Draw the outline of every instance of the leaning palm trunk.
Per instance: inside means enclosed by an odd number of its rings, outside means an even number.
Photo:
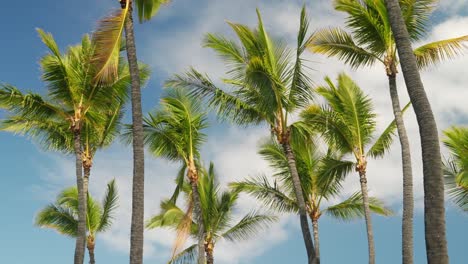
[[[94,253],[95,245],[95,238],[93,236],[89,235],[87,239],[87,247],[89,255],[89,264],[95,264],[95,257]]]
[[[401,146],[403,175],[403,208],[402,231],[402,250],[403,264],[413,264],[413,213],[414,209],[413,186],[413,182],[410,147],[409,141],[402,115],[396,83],[396,74],[393,73],[388,76],[389,80],[390,94],[392,102],[393,111],[395,118],[398,133]]]
[[[312,219],[312,223],[313,231],[314,240],[315,252],[317,259],[320,259],[319,239],[319,233],[318,220],[316,219]]]
[[[300,221],[303,237],[306,247],[308,258],[308,264],[320,264],[320,259],[316,256],[314,247],[307,218],[306,207],[299,176],[297,170],[294,154],[289,141],[285,140],[282,145],[285,154],[287,158],[293,184],[294,189],[298,204],[299,209]]]
[[[197,236],[198,242],[198,259],[197,263],[200,264],[205,264],[205,250],[204,239],[205,233],[202,214],[200,196],[199,197],[198,185],[197,181],[191,181],[192,192],[192,196],[194,203],[194,213],[195,215],[198,228],[198,232]]]
[[[132,11],[132,1],[130,1],[128,14],[125,23],[125,31],[127,55],[131,80],[131,93],[132,111],[133,133],[133,178],[132,201],[131,238],[130,236],[130,264],[142,264],[143,260],[144,223],[144,149],[143,134],[142,115],[141,98],[140,83],[134,35]]]
[[[375,246],[372,227],[371,212],[370,214],[369,201],[367,183],[366,173],[365,170],[363,171],[359,171],[361,189],[363,201],[366,225],[367,232],[368,244],[369,264],[375,264]]]
[[[416,115],[420,133],[422,151],[424,182],[425,232],[427,259],[429,264],[448,264],[448,254],[446,238],[443,177],[442,170],[440,149],[437,126],[435,120],[432,110],[421,80],[411,45],[409,35],[403,20],[401,10],[397,0],[386,0],[385,3],[388,10],[389,18],[395,40],[406,85]]]
[[[78,222],[76,243],[75,250],[74,260],[74,264],[83,264],[84,260],[85,249],[86,243],[86,205],[86,194],[84,191],[84,183],[82,167],[81,135],[81,131],[78,129],[73,129],[75,159],[77,187],[78,193]]]

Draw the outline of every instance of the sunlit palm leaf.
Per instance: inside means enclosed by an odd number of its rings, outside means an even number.
[[[117,77],[118,73],[120,46],[121,40],[126,18],[128,13],[130,0],[126,0],[126,4],[125,8],[118,10],[113,14],[104,18],[99,22],[98,26],[93,35],[94,51],[92,62],[94,66],[94,70],[96,71],[95,80],[97,82],[110,83]]]
[[[453,59],[462,54],[463,51],[468,48],[468,35],[460,37],[438,41],[424,45],[415,49],[414,52],[417,62],[419,68],[423,69],[437,64],[444,60],[448,60]]]
[[[107,189],[105,194],[104,199],[102,202],[103,207],[102,208],[102,215],[101,213],[99,224],[97,228],[97,231],[102,232],[107,230],[111,225],[114,217],[113,213],[117,207],[118,200],[117,187],[116,189],[115,179],[113,180],[107,184]]]

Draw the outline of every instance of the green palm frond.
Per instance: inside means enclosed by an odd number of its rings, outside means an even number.
[[[395,119],[393,120],[382,133],[379,138],[375,141],[374,145],[368,150],[367,155],[374,158],[381,157],[387,152],[391,145],[393,141],[394,137],[396,133],[396,128],[397,128]],[[402,116],[406,111],[411,105],[411,102],[408,102],[402,110]]]
[[[419,68],[423,69],[437,64],[444,60],[448,60],[453,59],[462,54],[463,51],[467,49],[468,39],[468,35],[465,36],[443,40],[430,43],[424,45],[415,49],[414,52],[417,62]]]
[[[178,225],[183,218],[185,214],[185,212],[179,208],[176,204],[169,200],[163,200],[161,203],[161,208],[162,210],[160,214],[154,216],[148,220],[146,224],[146,228],[151,229],[159,228],[161,227],[165,227],[169,228],[176,229]]]
[[[102,202],[102,214],[100,215],[100,219],[99,224],[97,227],[97,231],[100,232],[106,231],[111,225],[114,217],[113,213],[117,207],[118,199],[117,189],[115,181],[115,179],[112,179],[107,185],[107,189],[105,194],[104,199]]]
[[[193,263],[196,261],[198,254],[197,248],[197,244],[193,244],[179,253],[174,256],[173,257],[167,264],[182,264]]]
[[[36,226],[54,229],[60,233],[72,237],[76,237],[77,231],[78,222],[72,209],[68,208],[64,208],[51,204],[39,212],[36,217],[35,222]]]
[[[346,18],[346,25],[352,32],[358,46],[365,45],[367,50],[379,57],[385,52],[390,43],[391,30],[389,24],[388,19],[385,19],[386,13],[386,9],[382,0],[372,1],[338,0],[334,0],[334,6],[337,11],[345,12],[348,16]]]
[[[148,21],[157,14],[160,8],[163,4],[167,4],[171,1],[169,0],[135,0],[135,4],[138,12],[138,17],[140,22],[143,22]]]
[[[235,241],[244,240],[248,239],[257,234],[262,230],[265,230],[271,224],[277,221],[277,217],[273,216],[260,214],[256,212],[251,212],[245,216],[235,225],[221,235],[221,237],[231,241]]]
[[[126,0],[126,5],[124,9],[117,10],[113,14],[101,19],[93,35],[94,53],[91,60],[95,71],[96,71],[95,82],[111,83],[118,75],[119,56],[120,50],[120,45],[125,23],[129,9],[130,0]]]
[[[274,181],[273,185],[269,183],[268,179],[264,176],[257,176],[259,177],[254,177],[238,182],[234,182],[229,185],[233,190],[243,192],[253,196],[258,200],[262,202],[265,206],[275,211],[280,212],[285,212],[296,213],[298,210],[297,206],[296,199],[291,197],[281,190],[279,186]]]
[[[331,206],[324,210],[325,213],[337,219],[344,221],[349,221],[358,218],[364,217],[364,211],[362,199],[362,194],[359,192],[357,192],[352,195],[346,200],[336,205]],[[384,216],[390,216],[394,214],[390,209],[385,207],[381,201],[374,197],[369,197],[369,205],[371,212]]]
[[[309,21],[305,7],[304,5],[301,11],[301,15],[299,25],[299,31],[297,35],[296,61],[292,70],[291,76],[292,76],[291,84],[291,88],[289,92],[289,103],[295,106],[303,107],[309,103],[313,98],[312,81],[309,76],[304,70],[304,59],[301,57],[312,37],[308,37]]]
[[[401,0],[399,1],[402,12],[403,18],[409,34],[412,40],[416,41],[424,37],[428,28],[428,22],[431,14],[437,6],[439,0]]]
[[[463,211],[468,212],[468,184],[463,184],[460,179],[466,178],[467,173],[459,168],[454,160],[449,160],[444,162],[444,169],[443,167],[444,175],[444,179],[445,189],[447,193],[454,203],[462,209]]]
[[[332,197],[338,195],[341,190],[342,186],[341,184],[345,178],[355,167],[355,163],[353,162],[342,159],[342,157],[328,154],[321,159],[317,169],[317,183],[316,183],[321,191],[320,193],[323,198],[327,199]]]
[[[368,51],[364,48],[357,45],[350,34],[339,28],[331,28],[327,29],[322,29],[314,32],[310,40],[308,47],[312,52],[323,54],[329,57],[336,57],[344,62],[354,68],[358,68],[362,66],[371,66],[377,61],[381,61],[380,57]]]
[[[232,119],[235,123],[242,124],[256,124],[262,121],[263,114],[259,112],[257,108],[245,102],[233,94],[228,93],[215,86],[207,76],[202,74],[193,68],[183,75],[176,75],[164,83],[166,87],[175,87],[189,90],[191,95],[195,96],[197,98],[206,100],[209,106],[216,109],[218,116],[222,119]]]

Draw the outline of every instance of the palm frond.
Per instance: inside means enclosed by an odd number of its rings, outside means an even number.
[[[198,255],[197,244],[194,244],[189,247],[185,249],[173,257],[167,264],[182,264],[193,263],[195,262]]]
[[[399,1],[402,12],[402,15],[409,34],[412,40],[416,41],[424,37],[428,28],[427,22],[429,21],[430,15],[434,10],[436,8],[439,1],[437,0],[401,0]]]
[[[352,195],[346,200],[336,205],[331,206],[324,210],[326,214],[343,221],[349,221],[358,218],[364,217],[364,209],[362,199],[362,194],[359,192],[357,192]],[[369,197],[369,205],[371,212],[384,216],[390,216],[394,214],[390,209],[385,207],[381,201],[374,197]]]
[[[157,14],[160,8],[163,4],[167,4],[171,1],[169,0],[135,0],[136,8],[137,8],[139,21],[142,22],[148,21]]]
[[[467,173],[459,168],[454,160],[449,160],[444,162],[444,168],[443,166],[444,176],[444,183],[446,192],[455,204],[460,207],[463,211],[468,212],[468,184],[464,184],[459,180],[467,177]]]
[[[277,217],[269,215],[264,215],[257,212],[251,212],[245,216],[235,225],[221,235],[221,237],[231,241],[235,241],[244,240],[248,239],[257,234],[261,231],[267,229],[273,222],[277,221]]]
[[[230,119],[239,124],[259,124],[263,119],[263,114],[259,112],[257,108],[243,101],[239,98],[232,94],[230,94],[215,86],[207,76],[202,74],[193,68],[183,75],[176,75],[164,83],[166,87],[177,87],[189,90],[190,94],[201,100],[206,100],[209,106],[215,109],[219,118],[222,119]]]
[[[101,19],[93,35],[94,53],[91,61],[96,72],[95,77],[95,82],[111,83],[117,78],[118,74],[119,57],[121,40],[130,4],[130,0],[126,0],[126,7],[117,11],[113,14]],[[143,1],[147,3],[151,1]]]
[[[449,39],[429,43],[415,49],[414,54],[416,58],[418,66],[421,69],[436,65],[444,60],[448,60],[453,59],[457,57],[462,54],[462,52],[468,48],[468,35],[465,36]]]
[[[39,212],[36,217],[35,222],[36,226],[54,229],[60,233],[72,237],[76,237],[77,231],[78,222],[76,218],[72,209],[68,208],[64,208],[51,204]]]
[[[364,66],[371,66],[377,61],[381,61],[381,59],[376,55],[362,47],[358,46],[354,41],[351,35],[339,28],[331,28],[327,29],[322,29],[314,32],[309,41],[308,48],[313,52],[323,54],[329,57],[336,57],[352,67],[357,68]]]
[[[234,190],[246,193],[254,197],[261,202],[267,207],[274,211],[283,212],[296,213],[298,210],[297,204],[295,198],[292,198],[281,190],[279,186],[275,182],[273,185],[269,183],[267,178],[264,176],[259,176],[251,178],[238,182],[234,182],[229,184],[230,188]]]
[[[387,152],[391,145],[393,141],[394,137],[396,133],[396,120],[393,120],[382,133],[371,148],[368,150],[367,155],[374,158],[381,157]],[[402,110],[402,116],[406,111],[411,105],[411,102],[408,102]]]
[[[101,232],[105,231],[111,226],[113,218],[114,218],[114,214],[113,214],[118,205],[118,194],[115,179],[112,179],[107,185],[106,193],[105,194],[104,199],[102,202],[102,213],[100,217],[100,221],[98,226],[97,231]]]

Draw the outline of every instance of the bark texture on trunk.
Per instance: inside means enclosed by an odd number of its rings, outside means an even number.
[[[201,203],[199,194],[197,181],[191,181],[192,193],[194,205],[194,214],[199,228],[197,237],[198,241],[198,258],[197,263],[200,264],[205,264],[205,243],[204,245],[205,239],[204,240],[205,234],[205,232],[202,213],[201,208]]]
[[[78,218],[77,235],[75,249],[74,260],[74,264],[83,264],[86,244],[86,213],[87,209],[86,198],[86,194],[84,191],[84,183],[82,165],[81,135],[79,130],[73,131],[74,141],[75,162],[76,170],[76,176],[78,195]]]
[[[142,264],[143,260],[144,225],[144,151],[143,132],[142,117],[141,96],[139,72],[138,66],[134,35],[133,17],[132,16],[133,10],[132,1],[130,1],[129,11],[125,23],[125,31],[127,55],[131,79],[132,122],[133,126],[133,172],[132,207],[131,229],[130,246],[130,264]]]
[[[314,238],[315,253],[317,258],[320,259],[320,252],[319,233],[318,220],[316,220],[312,219],[313,234]]]
[[[307,252],[309,264],[320,264],[320,259],[315,255],[315,250],[310,231],[305,203],[304,197],[300,180],[297,170],[296,164],[295,157],[290,144],[287,140],[283,144],[283,149],[287,158],[292,180],[295,193],[298,203],[299,209],[300,221],[303,237]]]
[[[444,193],[443,178],[439,140],[437,127],[430,103],[428,99],[421,80],[411,44],[408,32],[402,17],[401,9],[397,0],[386,0],[385,2],[388,12],[393,34],[396,42],[399,58],[408,92],[416,115],[420,134],[422,150],[424,182],[424,198],[425,232],[427,259],[429,264],[445,264],[449,263],[446,237],[445,220]]]
[[[366,173],[364,172],[359,172],[361,189],[363,200],[363,204],[365,216],[367,234],[368,242],[369,264],[375,264],[375,246],[372,227],[372,223],[371,214],[369,206],[369,200]]]
[[[413,254],[413,249],[414,245],[413,240],[413,214],[414,209],[413,186],[412,165],[410,147],[409,141],[402,115],[397,88],[396,79],[396,74],[388,75],[389,80],[390,94],[392,102],[393,112],[395,117],[399,139],[400,141],[402,157],[403,183],[403,207],[402,230],[402,264],[412,264],[414,259]]]

